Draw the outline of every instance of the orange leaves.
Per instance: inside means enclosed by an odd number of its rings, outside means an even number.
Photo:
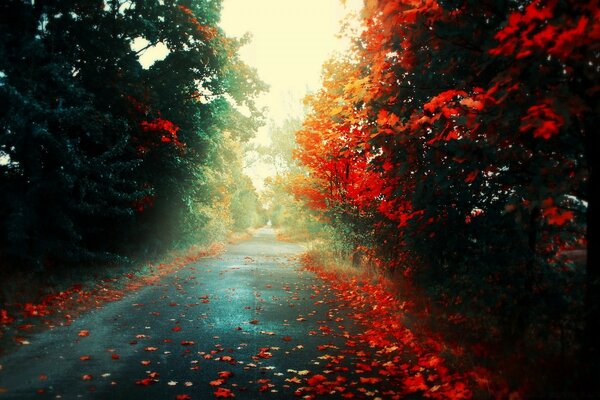
[[[377,123],[382,126],[385,125],[394,126],[399,122],[399,118],[396,114],[388,112],[388,111],[384,109],[380,109],[377,118]]]
[[[262,347],[264,348],[260,348],[258,354],[255,356],[253,356],[253,359],[267,359],[272,357],[273,356],[271,352],[269,347]]]
[[[183,5],[178,5],[178,7],[183,13],[186,16],[188,23],[195,27],[197,31],[203,34],[206,39],[213,39],[218,36],[217,30],[213,27],[205,25],[200,24],[193,11],[187,7]]]

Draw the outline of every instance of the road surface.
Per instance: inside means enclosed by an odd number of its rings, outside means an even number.
[[[0,399],[209,399],[218,397],[291,399],[299,388],[318,384],[323,373],[333,377],[340,373],[351,374],[352,357],[341,355],[344,344],[357,327],[344,319],[333,294],[312,273],[301,270],[296,257],[303,250],[300,246],[275,240],[273,229],[262,228],[249,240],[229,246],[222,255],[193,263],[145,288],[81,316],[70,325],[36,334],[29,339],[30,344],[0,359]],[[329,387],[325,396],[334,399],[342,394],[346,378],[339,376],[340,390]]]

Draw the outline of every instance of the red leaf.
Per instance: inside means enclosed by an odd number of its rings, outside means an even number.
[[[140,380],[139,380],[135,382],[137,385],[147,386],[155,383],[156,381],[153,379],[149,378],[145,378]]]
[[[175,332],[181,331],[182,328],[179,326],[176,326],[171,329],[174,333]]]
[[[231,398],[235,397],[235,396],[230,389],[219,387],[214,393],[215,397],[222,398]]]
[[[408,392],[425,391],[429,389],[425,382],[423,375],[419,374],[413,376],[409,376],[403,379],[404,385]]]
[[[7,311],[3,309],[1,309],[0,312],[0,324],[9,324],[13,322],[14,320],[14,318],[10,316],[9,316]]]
[[[465,179],[466,184],[467,183],[471,183],[474,182],[479,173],[479,171],[477,170],[470,172]]]
[[[367,383],[374,384],[378,383],[382,381],[382,379],[377,377],[360,377],[360,382],[363,383]]]
[[[307,379],[307,381],[308,385],[312,386],[316,386],[321,383],[327,380],[328,379],[324,376],[320,374],[315,374],[317,375],[313,375],[311,378]]]
[[[80,330],[78,334],[78,336],[82,337],[86,337],[89,336],[89,331],[87,330]]]
[[[193,398],[188,394],[178,394],[180,395],[176,395],[176,400],[190,400]]]

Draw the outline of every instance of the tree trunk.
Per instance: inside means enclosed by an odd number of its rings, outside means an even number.
[[[584,134],[586,138],[586,153],[589,173],[587,190],[588,194],[588,202],[586,218],[587,259],[586,264],[585,308],[585,324],[582,348],[582,372],[587,395],[600,395],[598,384],[600,380],[600,370],[598,366],[600,354],[598,335],[600,331],[597,327],[600,323],[600,280],[597,241],[596,210],[597,204],[596,193],[594,189],[596,182],[596,170],[593,161],[594,153],[598,148],[598,135],[594,128],[600,123],[600,119],[596,117],[589,117],[586,122]]]

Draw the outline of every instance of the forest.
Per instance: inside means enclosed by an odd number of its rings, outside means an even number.
[[[357,274],[388,281],[416,316],[418,329],[463,349],[456,368],[463,371],[486,368],[493,387],[486,392],[490,398],[507,398],[516,391],[524,398],[594,398],[599,375],[600,265],[598,258],[596,172],[593,160],[599,123],[600,11],[597,1],[555,0],[512,1],[508,0],[365,0],[357,22],[342,23],[342,35],[352,43],[350,51],[334,55],[322,68],[322,87],[304,98],[306,114],[270,124],[270,146],[249,143],[257,130],[268,121],[255,99],[269,88],[237,52],[251,38],[231,39],[219,27],[221,0],[50,0],[44,1],[4,0],[0,5],[0,277],[4,282],[45,279],[133,265],[157,258],[171,250],[223,241],[229,233],[272,224],[283,241],[302,242],[310,249],[303,262],[311,268],[333,264],[344,265]],[[244,171],[244,153],[253,148],[274,171],[260,193]],[[14,304],[15,286],[3,283],[0,292],[0,325],[10,325],[19,306]],[[168,50],[166,56],[147,68],[140,64],[139,55],[159,44]],[[333,288],[345,279],[340,269],[329,276]]]

